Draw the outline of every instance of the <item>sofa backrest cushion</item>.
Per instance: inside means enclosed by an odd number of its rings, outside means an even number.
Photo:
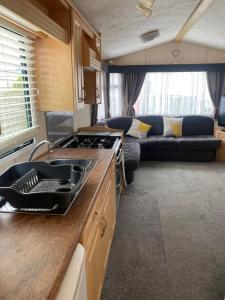
[[[199,115],[188,115],[186,116],[176,116],[179,117],[183,117],[183,128],[182,130],[183,136],[202,135],[213,135],[214,129],[214,121],[211,117]],[[135,118],[147,124],[152,125],[152,127],[149,132],[147,136],[158,135],[163,135],[163,116],[159,115],[148,115],[144,116],[135,116]],[[124,117],[117,117],[106,120],[106,124],[111,128],[115,129],[122,130],[127,133],[131,125],[133,117],[129,116]]]
[[[147,115],[145,116],[135,116],[135,118],[143,122],[152,126],[152,127],[149,132],[148,135],[162,135],[163,133],[163,120],[162,116],[152,115]],[[123,130],[125,133],[125,135],[128,131],[131,125],[133,117],[129,116],[125,116],[127,117],[117,117],[109,119],[106,122],[109,127],[114,129]]]
[[[199,115],[192,115],[188,116],[184,116],[183,123],[183,136],[202,135],[213,135],[214,133],[214,121],[211,117]]]

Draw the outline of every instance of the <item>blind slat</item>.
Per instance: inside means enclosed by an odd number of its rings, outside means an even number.
[[[22,109],[18,109],[8,112],[10,111],[6,111],[3,113],[2,114],[0,110],[0,123],[2,118],[2,120],[4,120],[9,118],[13,118],[11,117],[16,114],[20,114],[24,113],[26,115],[24,116],[29,116],[29,114],[32,115],[32,113],[30,111],[33,109],[30,107]],[[29,104],[30,103],[26,104],[29,105]]]
[[[27,66],[23,66],[21,61],[21,65],[17,63],[7,62],[3,61],[0,57],[0,70],[3,71],[5,70],[7,72],[6,66],[7,67],[9,68],[9,72],[10,71],[14,71],[10,69],[10,68],[15,67],[20,70],[27,71],[29,69],[30,71],[34,71],[36,69],[33,67],[31,67],[29,61],[27,61]]]
[[[33,42],[33,40],[28,37],[25,37],[25,36],[6,29],[2,27],[0,27],[0,36],[15,40],[16,42],[19,41],[23,41],[21,42],[32,44]]]
[[[23,62],[27,64],[27,63],[32,64],[34,64],[34,60],[32,58],[32,56],[31,56],[24,58],[23,59],[22,54],[18,53],[18,55],[14,54],[4,53],[0,47],[0,57],[1,61],[5,60],[12,61],[18,61],[19,63]]]
[[[37,94],[31,94],[27,95],[24,95],[20,96],[22,95],[16,95],[18,96],[15,95],[11,96],[13,95],[9,96],[1,96],[0,99],[5,99],[3,100],[8,99],[18,99],[16,98],[20,99],[27,98],[32,98],[37,97]],[[31,90],[30,92],[32,92]]]

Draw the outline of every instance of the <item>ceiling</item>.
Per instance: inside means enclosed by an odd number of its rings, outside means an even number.
[[[155,0],[153,8],[153,13],[151,17],[145,19],[142,15],[136,8],[137,0],[73,0],[77,6],[90,22],[102,35],[102,45],[103,59],[110,59],[147,48],[152,47],[174,40],[179,31],[198,4],[199,0]],[[221,49],[225,49],[225,0],[215,0],[205,13],[192,28],[185,37],[184,41]],[[139,36],[144,33],[156,29],[160,29],[160,37],[151,42],[145,43],[141,42]]]

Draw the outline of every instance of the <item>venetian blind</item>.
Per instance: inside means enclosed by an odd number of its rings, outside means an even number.
[[[0,26],[0,152],[5,149],[19,144],[33,137],[38,124],[38,121],[36,111],[36,103],[37,89],[35,73],[35,67],[33,41],[30,37],[19,34]]]

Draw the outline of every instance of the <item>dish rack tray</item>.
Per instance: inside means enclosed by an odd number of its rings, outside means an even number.
[[[67,210],[73,200],[80,189],[84,180],[86,174],[85,169],[81,166],[68,165],[58,166],[52,166],[45,162],[28,162],[19,164],[12,167],[2,175],[0,177],[0,208],[6,205],[10,206],[18,212],[46,212],[61,213]]]

